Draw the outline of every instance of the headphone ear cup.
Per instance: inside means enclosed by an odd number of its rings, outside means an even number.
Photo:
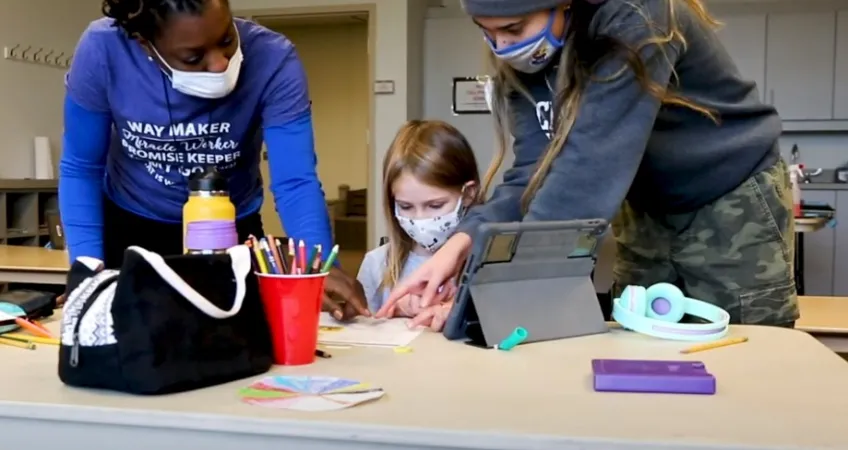
[[[641,286],[627,286],[622,292],[620,299],[622,306],[623,306],[632,313],[640,316],[644,316],[647,308],[646,293],[646,289]]]
[[[667,322],[675,323],[680,321],[683,317],[685,313],[685,306],[686,298],[681,290],[675,285],[668,283],[657,283],[646,289],[645,300],[645,315],[650,318]]]

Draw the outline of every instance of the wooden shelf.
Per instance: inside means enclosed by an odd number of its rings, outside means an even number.
[[[46,218],[49,213],[58,213],[58,189],[56,180],[0,180],[0,244],[22,246],[45,246],[49,240],[49,235]]]

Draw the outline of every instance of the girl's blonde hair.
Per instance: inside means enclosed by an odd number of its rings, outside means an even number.
[[[709,14],[701,0],[665,0],[668,26],[667,30],[660,29],[639,6],[628,2],[622,2],[622,7],[634,8],[645,20],[645,25],[654,31],[653,36],[632,48],[607,36],[590,37],[589,25],[598,6],[582,0],[573,0],[570,9],[570,22],[567,26],[564,46],[561,53],[556,75],[555,92],[553,96],[554,128],[550,142],[522,197],[522,208],[526,212],[532,199],[547,175],[553,162],[565,146],[577,115],[583,93],[589,81],[607,82],[623,75],[627,69],[632,70],[641,87],[664,104],[682,106],[698,112],[717,123],[718,119],[713,111],[698,105],[650,79],[647,67],[640,54],[648,46],[656,46],[659,51],[657,56],[665,59],[665,63],[671,64],[664,50],[665,45],[676,44],[685,51],[687,43],[682,31],[678,12],[679,8],[689,8],[698,21],[710,28],[718,27],[719,23]],[[498,146],[495,156],[484,177],[482,194],[488,191],[502,163],[510,135],[508,97],[516,92],[531,101],[535,102],[526,87],[522,85],[513,69],[489,51],[490,63],[494,70],[492,81],[492,110],[496,128]],[[593,78],[593,70],[613,56],[623,56],[627,63],[611,77],[601,79]],[[676,83],[676,73],[672,77]]]
[[[414,241],[404,232],[395,216],[395,198],[392,190],[394,182],[404,174],[409,174],[424,184],[447,190],[461,192],[464,186],[473,181],[478,187],[480,180],[476,158],[466,138],[453,126],[445,122],[434,120],[412,120],[403,125],[394,139],[383,161],[383,207],[386,220],[389,224],[389,239],[387,257],[387,269],[381,283],[381,288],[392,288],[397,282],[404,264],[415,245]],[[472,203],[478,200],[475,193]]]

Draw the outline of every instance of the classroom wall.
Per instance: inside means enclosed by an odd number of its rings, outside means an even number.
[[[34,174],[33,141],[34,136],[46,136],[50,138],[54,156],[54,165],[58,163],[60,152],[62,126],[62,105],[64,94],[64,69],[8,60],[0,58],[0,84],[3,88],[0,103],[0,135],[2,139],[0,146],[0,178],[32,178]],[[71,55],[82,32],[90,22],[100,16],[101,0],[81,0],[67,1],[45,0],[3,0],[0,18],[0,45],[9,48],[19,45],[24,49],[30,46],[34,49],[43,48],[54,51],[56,55],[62,52]]]
[[[289,38],[295,45],[308,77],[312,106],[319,179],[328,199],[338,199],[338,188],[345,183],[355,189],[367,188],[369,182],[368,115],[368,97],[370,93],[368,63],[368,22],[346,23],[324,23],[309,25],[290,25],[268,26]],[[275,235],[285,235],[269,186],[270,178],[266,161],[262,161],[261,166],[265,187],[265,200],[261,212],[266,232]]]
[[[367,23],[283,27],[277,30],[288,37],[295,45],[306,70],[313,105],[314,123],[319,176],[329,199],[337,198],[338,186],[346,183],[354,189],[367,188],[369,171],[367,149],[369,84],[368,80]]]
[[[394,82],[395,91],[392,95],[375,95],[374,130],[370,137],[370,167],[374,169],[369,185],[369,218],[369,245],[376,246],[380,236],[386,235],[386,226],[379,213],[379,207],[382,191],[379,181],[381,175],[379,165],[397,130],[410,117],[409,104],[420,101],[422,93],[420,89],[410,89],[410,85],[416,86],[417,73],[410,73],[410,67],[415,67],[415,63],[409,63],[409,55],[420,51],[423,39],[410,33],[410,21],[423,20],[421,0],[230,0],[231,7],[236,13],[255,16],[293,12],[297,9],[346,6],[355,7],[364,5],[374,8],[374,61],[373,74],[375,80],[389,80]]]

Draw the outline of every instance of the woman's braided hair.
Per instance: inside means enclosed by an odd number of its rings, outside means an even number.
[[[115,20],[115,25],[123,30],[129,37],[153,40],[160,30],[162,24],[175,14],[187,14],[198,15],[202,13],[209,0],[103,0],[102,11],[104,15]]]

